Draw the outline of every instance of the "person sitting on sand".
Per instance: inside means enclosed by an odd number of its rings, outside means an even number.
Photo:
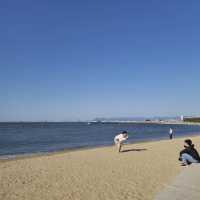
[[[194,147],[194,144],[192,144],[192,140],[188,139],[187,139],[183,142],[185,142],[184,148],[180,153],[180,155],[179,160],[183,162],[182,163],[183,166],[188,165],[194,163],[199,163],[200,161],[200,157],[197,151]]]
[[[118,148],[118,152],[120,152],[122,147],[122,144],[128,139],[128,135],[127,131],[123,131],[122,133],[116,136],[115,136],[114,140],[115,144]]]

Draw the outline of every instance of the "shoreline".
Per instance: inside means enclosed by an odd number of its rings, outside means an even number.
[[[112,145],[103,145],[93,146],[89,146],[74,148],[66,149],[55,151],[45,152],[27,153],[22,154],[4,155],[0,156],[0,163],[2,162],[18,160],[31,158],[47,156],[50,156],[62,154],[73,152],[82,151],[93,150],[97,149],[110,148],[115,146],[114,144]],[[139,141],[125,143],[125,146],[128,145],[146,144],[147,143],[165,141],[171,141],[167,138],[156,138],[158,139],[146,140],[137,140]],[[172,140],[178,139],[185,138],[188,136],[186,135],[182,135],[181,136],[177,136]],[[200,133],[196,133],[189,135],[189,137],[196,137],[200,136]]]
[[[170,184],[179,173],[185,168],[180,166],[178,159],[179,153],[183,148],[184,140],[187,137],[176,138],[172,140],[151,141],[124,145],[123,152],[118,153],[116,148],[113,146],[66,152],[57,152],[53,154],[8,160],[0,162],[0,199],[8,200],[12,199],[19,200],[24,200],[28,199],[37,200],[58,200],[62,199],[71,200],[88,200],[92,199],[101,200],[112,200],[116,199],[121,200],[153,200],[156,194],[162,190],[166,185]],[[191,137],[198,151],[200,149],[200,135]]]

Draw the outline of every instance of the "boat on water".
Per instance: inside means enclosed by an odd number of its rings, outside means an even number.
[[[92,121],[87,123],[88,125],[95,124],[102,124],[104,122],[100,121]]]

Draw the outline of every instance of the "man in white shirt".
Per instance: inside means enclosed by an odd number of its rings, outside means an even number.
[[[169,133],[169,138],[172,139],[173,137],[173,130],[174,129],[170,128]]]
[[[122,147],[122,144],[128,139],[128,135],[127,131],[123,131],[122,133],[116,136],[115,136],[114,140],[115,144],[118,148],[118,152],[120,152]]]

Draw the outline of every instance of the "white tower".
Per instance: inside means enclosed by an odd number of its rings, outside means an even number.
[[[184,119],[184,116],[182,114],[181,116],[181,121],[185,120]]]

